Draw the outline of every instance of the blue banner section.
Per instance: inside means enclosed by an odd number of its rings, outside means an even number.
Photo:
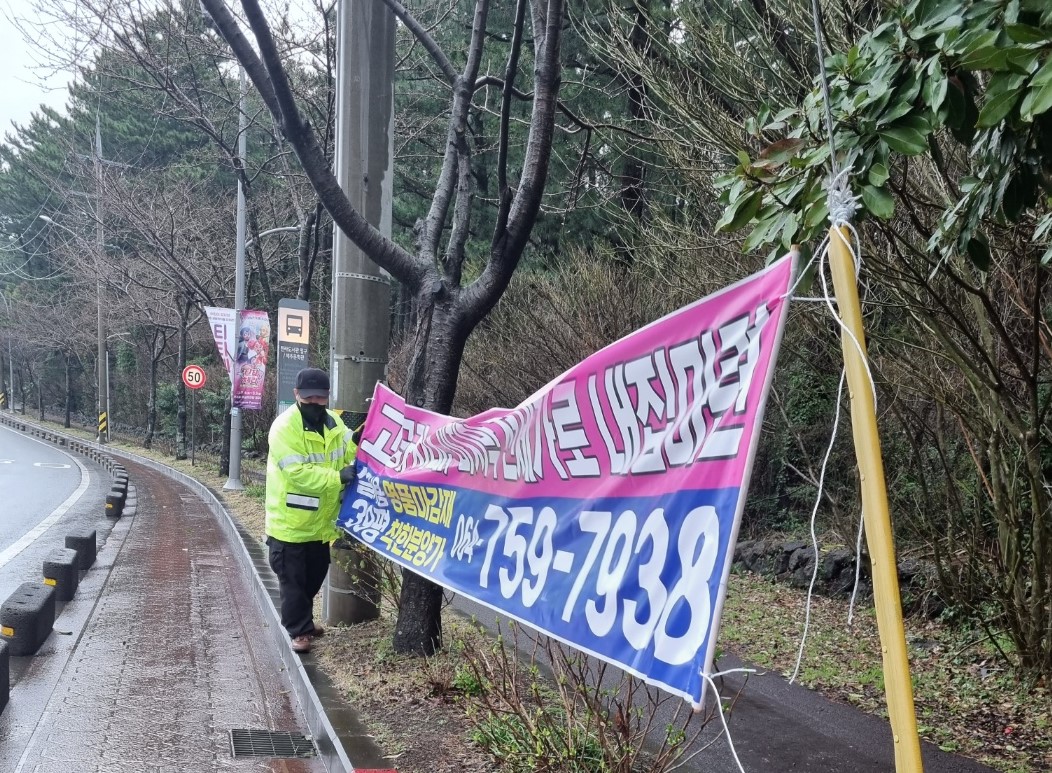
[[[545,498],[501,498],[464,488],[401,482],[378,475],[359,461],[359,478],[343,503],[339,526],[392,560],[457,593],[461,593],[696,703],[704,692],[701,672],[711,654],[722,581],[729,563],[729,546],[739,500],[739,488],[686,490],[659,496],[602,498],[588,500]]]

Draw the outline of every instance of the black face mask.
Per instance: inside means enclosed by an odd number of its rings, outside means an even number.
[[[300,402],[298,406],[305,423],[314,426],[321,426],[324,424],[327,410],[325,405],[310,403],[304,403]]]

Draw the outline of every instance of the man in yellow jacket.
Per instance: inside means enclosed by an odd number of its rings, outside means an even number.
[[[338,536],[336,521],[343,489],[355,479],[354,461],[357,449],[351,430],[346,428],[336,414],[327,410],[330,385],[328,374],[321,369],[307,368],[297,374],[294,392],[296,403],[277,417],[270,428],[266,483],[266,531],[270,565],[279,580],[282,623],[292,640],[292,649],[299,653],[310,652],[312,639],[322,636],[324,630],[313,622],[313,601],[324,581],[330,562],[330,545]]]

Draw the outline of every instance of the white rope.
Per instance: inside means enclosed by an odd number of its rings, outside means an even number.
[[[855,282],[859,281],[860,255],[853,245],[859,243],[858,234],[850,222],[857,208],[858,198],[851,194],[846,182],[851,171],[850,167],[841,171],[830,181],[829,202],[830,220],[833,227],[821,244],[817,253],[819,274],[823,291],[821,297],[812,300],[825,302],[843,334],[849,338],[858,353],[866,373],[875,408],[877,401],[875,381],[866,355],[860,342],[838,314],[828,287],[825,271],[825,264],[829,256],[830,241],[834,234],[841,239],[851,256]],[[817,513],[824,491],[824,480],[827,463],[837,435],[843,387],[846,369],[841,372],[833,430],[822,465],[815,502],[810,521],[811,536],[815,559],[805,607],[805,620],[795,667],[789,680],[791,684],[798,678],[809,629],[814,588],[817,580],[819,552],[816,530]],[[855,553],[855,577],[848,613],[848,625],[853,624],[854,606],[860,582],[862,538],[865,520],[860,520]],[[845,238],[841,228],[848,231],[850,238]]]
[[[851,170],[850,166],[832,179],[828,196],[830,220],[837,237],[842,239],[851,256],[854,270],[854,282],[860,283],[861,256],[854,246],[861,243],[857,232],[851,222],[858,205],[859,197],[852,195],[849,188],[848,179]],[[853,625],[855,605],[860,583],[862,556],[862,541],[864,533],[864,508],[860,514],[855,550],[855,574],[848,614],[848,626]],[[829,303],[831,310],[842,330],[847,333],[858,352],[866,373],[872,393],[874,409],[878,403],[875,382],[868,359],[855,335],[846,327]],[[844,238],[841,228],[846,229],[850,234],[850,239]],[[825,278],[823,273],[823,288],[825,288]],[[823,252],[823,258],[827,257],[827,252]]]
[[[821,91],[824,105],[824,116],[830,153],[830,176],[828,184],[827,204],[831,229],[816,252],[823,294],[821,298],[793,299],[810,302],[825,302],[841,330],[851,341],[860,356],[872,393],[875,409],[877,402],[875,381],[867,357],[860,342],[838,314],[829,292],[823,264],[828,260],[831,238],[840,238],[851,255],[856,285],[860,282],[861,257],[853,245],[861,243],[852,221],[859,207],[860,197],[851,194],[850,179],[853,165],[850,158],[844,169],[840,168],[836,145],[829,84],[825,63],[826,58],[821,18],[820,0],[811,0],[811,6]],[[833,430],[822,465],[814,507],[811,516],[811,535],[815,556],[815,562],[807,597],[804,626],[796,663],[790,682],[794,682],[799,673],[810,622],[812,598],[818,572],[818,545],[815,524],[818,510],[824,491],[825,471],[837,434],[847,363],[841,373]],[[848,626],[853,623],[854,607],[860,582],[862,538],[864,531],[864,511],[860,516],[855,555],[855,577],[848,614]]]
[[[819,564],[819,548],[816,530],[816,524],[817,514],[824,491],[824,483],[828,462],[837,437],[840,417],[843,388],[845,380],[846,371],[842,369],[837,393],[836,408],[831,436],[821,465],[816,497],[810,520],[810,531],[814,556],[814,565],[808,591],[805,607],[805,618],[803,631],[801,637],[795,666],[792,674],[789,679],[790,684],[795,682],[801,668],[804,650],[809,629],[814,586],[817,580]]]
[[[794,302],[801,301],[820,301],[824,299],[812,298],[805,298],[794,296],[796,289],[803,280],[811,266],[817,261],[818,255],[814,253],[806,265],[802,266],[797,265],[797,275],[793,283],[786,292],[781,297],[783,300],[788,298]],[[799,257],[799,250],[794,250],[796,256]]]
[[[859,525],[856,542],[855,563],[855,574],[853,587],[849,605],[848,618],[848,626],[853,626],[854,608],[860,582],[861,564],[861,552],[864,529],[864,508],[860,513]]]
[[[853,235],[858,236],[850,224],[858,207],[860,196],[853,195],[850,190],[849,179],[853,167],[849,165],[843,170],[832,174],[829,180],[829,190],[827,196],[830,223],[835,227],[845,226],[851,228]]]
[[[826,304],[841,330],[852,342],[864,367],[871,390],[875,408],[877,401],[875,383],[866,354],[861,344],[839,315],[830,296],[824,271],[822,271],[820,262],[820,277]],[[860,265],[860,259],[856,251],[853,247],[851,239],[845,239],[838,226],[831,231],[843,240],[852,257],[852,261],[854,268],[854,280],[857,284]],[[821,261],[823,264],[828,257],[829,235],[822,243]],[[855,229],[848,223],[843,223],[838,225],[847,229],[856,243],[858,241]]]
[[[731,755],[740,773],[745,773],[744,768],[737,754],[725,715],[721,695],[713,679],[733,673],[755,674],[757,670],[749,668],[736,668],[718,672],[711,675],[702,672],[701,675],[714,694],[719,712],[719,716]]]

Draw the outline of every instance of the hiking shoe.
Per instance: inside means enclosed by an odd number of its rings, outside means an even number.
[[[305,654],[310,652],[311,648],[311,635],[303,635],[292,639],[291,644],[293,651],[299,654]]]
[[[315,624],[313,629],[308,635],[314,638],[322,638],[325,634],[325,629],[322,627]]]

